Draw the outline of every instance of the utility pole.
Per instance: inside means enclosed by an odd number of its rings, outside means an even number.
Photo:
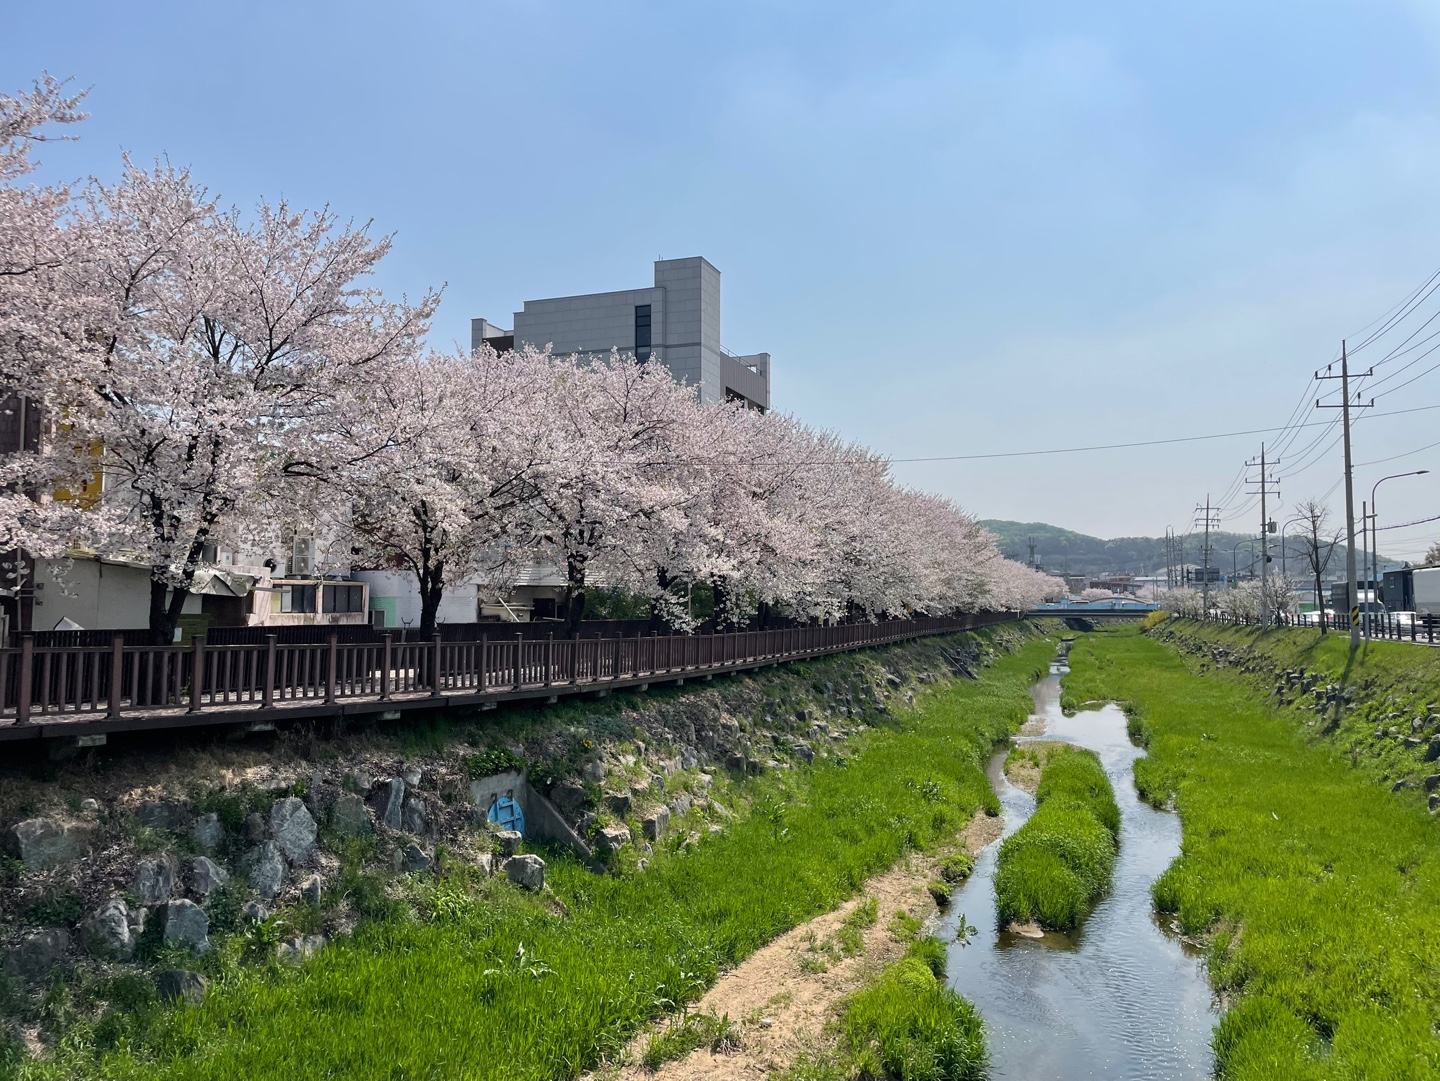
[[[1211,529],[1219,527],[1219,517],[1212,510],[1208,493],[1203,509],[1203,518],[1199,525],[1203,528],[1202,559],[1202,586],[1204,606],[1208,618],[1210,591],[1210,562],[1212,551],[1209,537]],[[1202,508],[1198,504],[1195,511],[1198,518],[1202,513]]]
[[[1272,491],[1272,486],[1275,482],[1271,479],[1268,470],[1265,447],[1262,443],[1258,462],[1252,460],[1246,463],[1248,469],[1258,465],[1260,472],[1258,480],[1259,491],[1246,494],[1260,494],[1261,526],[1260,536],[1262,547],[1260,556],[1261,570],[1261,602],[1265,609],[1265,621],[1267,625],[1273,621],[1274,609],[1271,599],[1269,584],[1268,566],[1270,561],[1268,537],[1271,529],[1267,511],[1267,496],[1271,494],[1279,495],[1278,490]],[[1278,464],[1278,459],[1270,465]],[[1257,483],[1253,479],[1247,483]]]
[[[1026,538],[1029,551],[1029,564],[1032,569],[1038,569],[1036,559],[1036,554],[1038,543],[1034,536],[1030,536]]]
[[[1324,405],[1317,399],[1315,408],[1338,408],[1342,410],[1347,547],[1347,569],[1351,651],[1358,649],[1360,643],[1359,602],[1355,548],[1355,526],[1353,500],[1353,469],[1350,412],[1353,404],[1350,399],[1347,343],[1342,340],[1342,372],[1338,377],[1332,373],[1333,363],[1326,368],[1324,375],[1317,371],[1315,376],[1317,380],[1341,379],[1342,403],[1338,405]],[[1354,403],[1354,408],[1368,408],[1373,406],[1373,400],[1368,403]],[[1373,368],[1356,376],[1363,379],[1373,374]]]

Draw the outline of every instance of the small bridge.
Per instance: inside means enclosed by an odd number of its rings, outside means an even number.
[[[1058,618],[1067,619],[1078,618],[1109,621],[1138,619],[1160,609],[1160,605],[1135,602],[1118,602],[1102,601],[1089,604],[1043,604],[1025,613],[1027,618]]]

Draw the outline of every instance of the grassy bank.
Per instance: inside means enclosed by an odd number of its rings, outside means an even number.
[[[1215,1038],[1218,1072],[1234,1079],[1416,1079],[1440,1076],[1440,828],[1417,801],[1392,795],[1344,752],[1306,726],[1293,709],[1274,709],[1245,672],[1199,674],[1200,663],[1161,642],[1127,630],[1083,636],[1072,652],[1066,691],[1076,699],[1126,700],[1149,732],[1148,784],[1174,801],[1184,826],[1184,852],[1153,888],[1158,909],[1174,916],[1186,933],[1206,940],[1211,981],[1228,1006]]]
[[[1440,650],[1406,643],[1375,641],[1351,653],[1346,633],[1321,635],[1314,629],[1265,629],[1173,620],[1156,629],[1154,635],[1187,653],[1195,669],[1245,683],[1279,708],[1291,712],[1312,739],[1332,742],[1357,766],[1379,783],[1415,782],[1435,773],[1440,731]]]
[[[803,770],[775,771],[745,782],[754,811],[698,844],[657,844],[646,873],[597,877],[561,853],[549,853],[547,892],[534,896],[460,866],[443,869],[421,898],[423,920],[397,915],[368,921],[300,968],[214,963],[215,986],[203,1007],[180,1011],[139,1003],[96,1028],[76,1027],[49,1062],[21,1065],[20,1077],[307,1078],[564,1078],[618,1052],[640,1025],[696,998],[717,974],[788,928],[837,905],[906,852],[952,838],[978,807],[998,808],[982,769],[990,746],[1022,723],[1030,707],[1026,689],[1053,653],[1054,642],[1035,639],[970,680],[945,685],[848,742],[846,752]]]
[[[1120,817],[1113,790],[1097,757],[1092,751],[1062,746],[1049,748],[1035,793],[1037,809],[1027,822],[1001,845],[995,878],[997,914],[1000,925],[1036,922],[1046,929],[1064,931],[1075,928],[1110,883],[1115,863]]]

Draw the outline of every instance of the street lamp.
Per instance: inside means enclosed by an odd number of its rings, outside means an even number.
[[[1372,488],[1370,507],[1371,531],[1370,535],[1374,542],[1371,546],[1371,569],[1370,578],[1373,587],[1378,569],[1378,514],[1375,500],[1378,487],[1387,480],[1429,474],[1428,468],[1399,474],[1391,475],[1379,479]],[[1371,614],[1367,606],[1365,626],[1367,640],[1370,636]]]
[[[1238,585],[1238,547],[1247,544],[1253,544],[1257,538],[1250,538],[1239,541],[1232,549],[1232,585]],[[1253,565],[1254,552],[1252,547],[1251,552]]]

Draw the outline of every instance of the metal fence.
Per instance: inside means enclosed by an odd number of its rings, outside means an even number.
[[[45,720],[127,716],[222,709],[244,711],[302,704],[327,705],[349,700],[408,702],[444,696],[480,701],[560,688],[590,687],[751,667],[764,663],[805,658],[1016,620],[1018,613],[979,613],[962,616],[712,634],[564,639],[479,636],[478,641],[401,640],[387,634],[376,641],[343,642],[337,633],[323,642],[281,643],[274,634],[261,643],[211,645],[198,636],[188,646],[135,645],[116,633],[108,645],[39,646],[28,636],[17,647],[0,650],[0,724],[25,725]]]
[[[1397,613],[1361,613],[1359,624],[1363,634],[1372,639],[1399,641],[1435,645],[1440,634],[1440,617],[1406,613],[1402,616]],[[1276,613],[1268,620],[1257,617],[1227,613],[1211,612],[1207,621],[1234,625],[1253,626],[1300,627],[1349,632],[1351,625],[1349,613]]]

